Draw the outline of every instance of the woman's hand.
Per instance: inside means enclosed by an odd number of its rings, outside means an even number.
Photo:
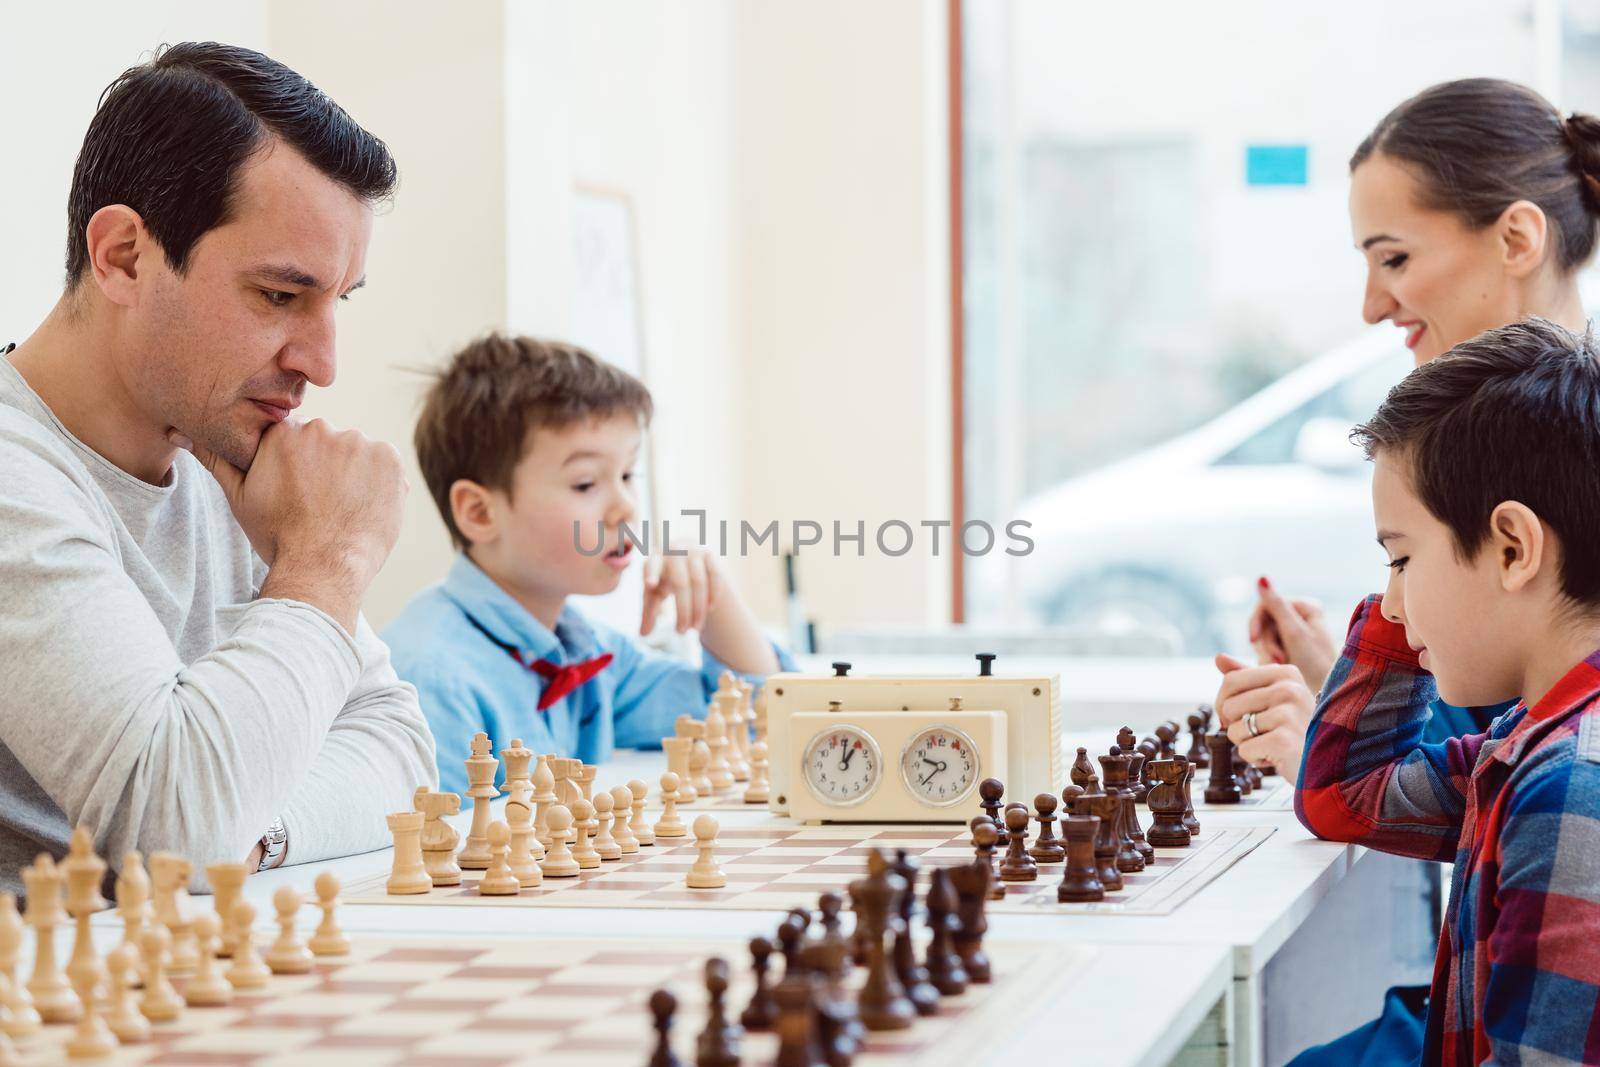
[[[1249,619],[1249,639],[1262,664],[1291,664],[1299,669],[1306,686],[1314,692],[1320,690],[1338,654],[1338,650],[1326,627],[1322,608],[1313,601],[1283,598],[1263,576],[1258,583],[1259,600]]]
[[[1214,703],[1219,723],[1238,748],[1241,758],[1253,764],[1269,764],[1292,781],[1297,775],[1308,725],[1314,709],[1314,698],[1298,668],[1292,664],[1277,664],[1252,667],[1228,655],[1218,654],[1214,662],[1224,676]]]

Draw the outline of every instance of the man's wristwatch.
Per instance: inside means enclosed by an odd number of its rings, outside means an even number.
[[[287,834],[281,818],[276,818],[259,841],[262,847],[262,856],[257,873],[276,867],[281,861],[286,851],[287,843]]]

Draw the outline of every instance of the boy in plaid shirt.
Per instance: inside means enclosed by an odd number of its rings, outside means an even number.
[[[1355,435],[1375,462],[1373,493],[1378,539],[1390,558],[1389,586],[1358,608],[1309,730],[1296,805],[1300,820],[1315,834],[1407,856],[1455,862],[1451,896],[1439,945],[1424,1037],[1423,1063],[1600,1062],[1600,670],[1600,371],[1594,341],[1536,319],[1489,331],[1411,373]],[[1427,745],[1421,739],[1428,702],[1435,696],[1461,707],[1520,699],[1484,733]]]

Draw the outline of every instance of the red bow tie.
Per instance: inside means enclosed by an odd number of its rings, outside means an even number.
[[[537,710],[543,711],[582,685],[607,666],[614,658],[613,653],[606,653],[589,660],[566,665],[557,665],[546,659],[538,659],[531,662],[526,661],[520,653],[513,651],[513,655],[524,667],[537,673],[546,680],[546,685],[537,704]]]

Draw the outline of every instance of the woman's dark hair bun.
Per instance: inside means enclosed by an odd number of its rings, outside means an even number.
[[[1600,215],[1600,118],[1586,113],[1572,112],[1562,124],[1563,134],[1572,150],[1574,164],[1586,190],[1588,207]]]

